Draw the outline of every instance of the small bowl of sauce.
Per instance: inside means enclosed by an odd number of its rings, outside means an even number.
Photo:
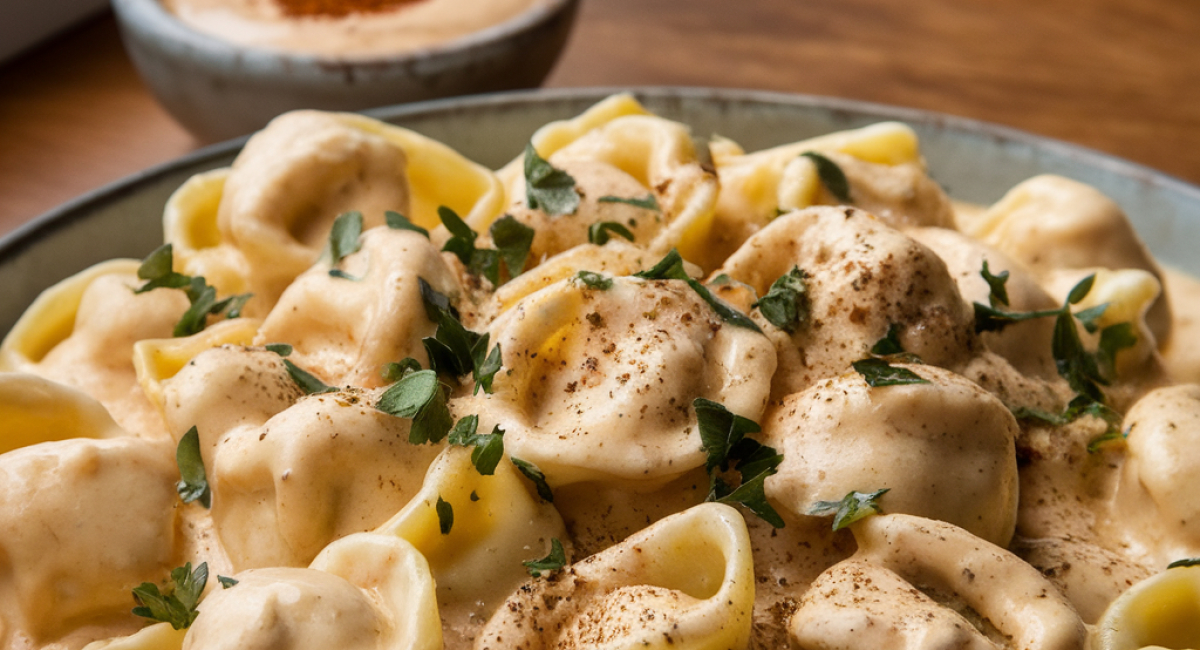
[[[568,38],[579,0],[112,0],[126,47],[140,74],[162,104],[182,124],[201,140],[214,141],[251,133],[282,112],[295,109],[356,110],[443,97],[537,87],[550,72]]]

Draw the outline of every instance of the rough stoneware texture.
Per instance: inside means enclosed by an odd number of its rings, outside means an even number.
[[[932,174],[958,199],[989,204],[1018,182],[1039,173],[1056,173],[1096,186],[1122,206],[1154,253],[1165,263],[1200,275],[1200,259],[1193,251],[1200,238],[1200,189],[1152,170],[1101,153],[1009,129],[934,113],[830,98],[739,90],[649,88],[633,90],[650,110],[691,125],[693,133],[703,138],[715,133],[730,137],[752,150],[884,120],[901,120],[917,131]],[[229,164],[245,140],[241,139],[216,145],[110,185],[60,207],[29,222],[0,241],[0,332],[7,332],[23,310],[46,287],[97,262],[116,257],[143,257],[162,242],[161,214],[167,197],[192,174]],[[504,93],[377,109],[370,114],[440,140],[486,166],[497,168],[519,154],[533,131],[548,121],[572,117],[619,88]]]
[[[575,17],[578,0],[557,0],[544,7],[536,8],[508,22],[439,47],[390,58],[342,59],[274,52],[237,46],[191,30],[164,10],[157,0],[112,0],[123,41],[142,78],[165,108],[192,133],[209,142],[252,133],[278,114],[292,109],[359,110],[401,103],[461,95],[536,87],[547,77],[565,44]]]

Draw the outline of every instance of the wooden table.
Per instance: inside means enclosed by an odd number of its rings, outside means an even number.
[[[752,88],[828,95],[929,109],[990,121],[1085,145],[1136,161],[1200,184],[1200,3],[1186,0],[1014,0],[1003,2],[845,0],[586,0],[565,56],[547,82],[547,86],[685,85]],[[141,83],[121,47],[113,19],[106,15],[0,67],[0,234],[74,196],[202,146],[164,113]]]

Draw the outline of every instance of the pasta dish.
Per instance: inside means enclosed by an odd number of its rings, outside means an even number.
[[[687,126],[650,113],[629,95],[614,95],[574,118],[544,125],[506,167],[493,171],[420,134],[358,115],[304,111],[285,114],[251,138],[232,166],[192,176],[164,206],[165,245],[143,258],[102,262],[44,291],[0,344],[0,645],[15,649],[716,649],[976,648],[1117,650],[1200,647],[1200,503],[1192,486],[1200,461],[1200,356],[1186,348],[1197,332],[1198,281],[1157,264],[1115,202],[1083,183],[1050,175],[1025,180],[988,207],[956,202],[929,176],[912,128],[889,122],[750,152],[726,137],[697,142]]]

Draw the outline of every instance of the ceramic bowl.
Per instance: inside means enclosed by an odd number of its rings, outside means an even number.
[[[1121,205],[1159,261],[1200,276],[1200,258],[1194,252],[1200,237],[1200,189],[1151,169],[1088,149],[1002,127],[931,112],[823,97],[741,90],[690,88],[641,88],[632,91],[652,112],[690,125],[694,134],[703,138],[715,133],[735,139],[749,151],[885,120],[900,120],[914,127],[931,173],[954,198],[981,204],[993,203],[1015,184],[1039,173],[1057,173],[1095,186]],[[97,262],[117,257],[142,258],[163,242],[162,215],[168,196],[193,174],[229,165],[245,141],[238,140],[219,144],[156,167],[79,198],[33,220],[0,239],[0,333],[5,333],[42,289]],[[499,168],[520,153],[535,129],[550,121],[572,117],[619,88],[527,91],[438,100],[380,109],[368,114],[435,138],[485,166]]]
[[[215,141],[246,134],[263,127],[272,117],[292,109],[357,110],[436,98],[536,87],[547,77],[567,41],[579,0],[549,0],[504,23],[431,48],[383,57],[337,58],[260,49],[234,44],[194,30],[166,10],[159,0],[111,0],[125,45],[142,78],[165,108],[188,130],[202,140]]]

